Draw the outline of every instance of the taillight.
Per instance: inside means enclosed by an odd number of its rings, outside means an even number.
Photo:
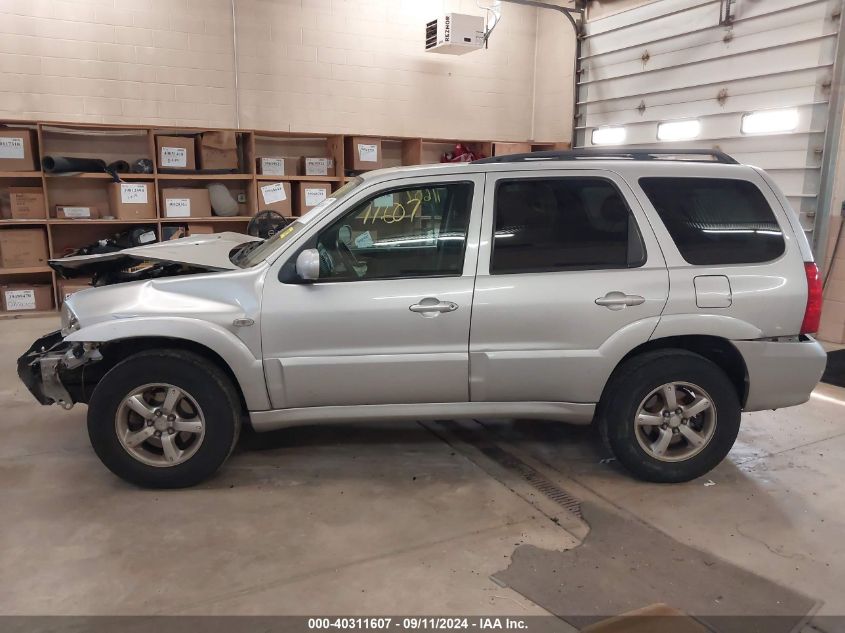
[[[823,299],[823,289],[822,282],[817,264],[813,262],[804,262],[808,290],[806,307],[800,333],[803,334],[809,334],[816,333],[819,328]]]

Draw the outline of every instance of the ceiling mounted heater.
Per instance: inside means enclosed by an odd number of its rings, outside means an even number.
[[[482,16],[453,13],[449,13],[427,23],[426,30],[425,51],[429,52],[456,55],[464,54],[483,47],[485,32],[485,22]]]

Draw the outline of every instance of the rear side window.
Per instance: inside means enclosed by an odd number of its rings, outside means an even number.
[[[681,178],[640,178],[639,183],[653,205],[685,260],[693,265],[711,265],[757,263],[770,261],[782,255],[785,249],[782,232],[770,207],[760,190],[751,182],[728,179]]]
[[[645,250],[635,222],[626,203],[613,183],[601,178],[566,177],[562,178],[538,178],[500,181],[496,189],[494,237],[490,273],[498,274],[568,270],[628,268],[642,265],[645,260]]]

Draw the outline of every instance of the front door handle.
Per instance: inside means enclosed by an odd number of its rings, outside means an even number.
[[[608,293],[603,297],[599,297],[594,301],[597,305],[606,307],[611,310],[621,310],[626,307],[640,305],[645,302],[645,298],[638,295],[628,295],[619,291],[613,291]]]
[[[459,306],[455,302],[441,301],[438,298],[428,297],[421,300],[421,301],[408,307],[413,312],[422,314],[425,316],[435,316],[440,313],[446,313],[456,311]]]

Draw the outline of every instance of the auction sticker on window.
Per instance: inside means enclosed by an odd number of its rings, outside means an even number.
[[[187,152],[186,148],[176,147],[171,147],[161,146],[161,167],[187,167]]]
[[[121,202],[125,204],[147,204],[148,200],[147,191],[147,184],[143,183],[138,184],[128,183],[121,183]]]
[[[23,289],[21,290],[11,290],[5,291],[5,301],[6,309],[10,311],[17,310],[35,310],[36,306],[35,291],[31,289]]]
[[[24,143],[24,139],[20,137],[0,137],[0,158],[5,159],[25,159]]]
[[[261,187],[262,196],[265,204],[271,204],[285,201],[287,198],[283,183],[273,183],[275,184],[266,185]]]

